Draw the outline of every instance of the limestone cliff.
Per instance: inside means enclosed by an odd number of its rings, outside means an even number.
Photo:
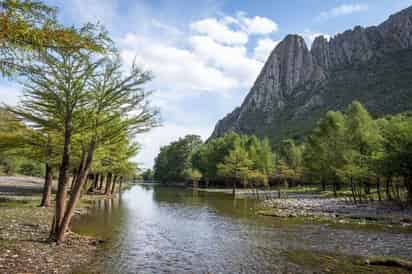
[[[312,128],[317,120],[328,110],[341,110],[353,100],[361,100],[374,115],[389,114],[412,109],[412,7],[391,16],[382,24],[366,28],[358,26],[335,36],[329,40],[321,36],[315,39],[309,51],[303,38],[297,35],[288,35],[272,52],[242,105],[217,123],[212,137],[220,136],[231,130],[243,133],[271,137],[274,142],[287,137],[299,137]]]

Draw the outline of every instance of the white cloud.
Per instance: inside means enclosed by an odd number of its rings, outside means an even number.
[[[218,42],[230,45],[239,44],[246,44],[248,41],[248,35],[242,31],[238,31],[230,29],[226,20],[218,20],[215,18],[209,18],[201,20],[195,22],[190,25],[191,29],[197,33],[206,35],[210,37],[217,42]]]
[[[238,85],[236,79],[231,78],[226,75],[220,70],[203,62],[201,58],[189,50],[170,45],[160,43],[160,42],[129,33],[122,41],[123,49],[121,52],[121,57],[127,65],[131,65],[133,60],[142,65],[147,69],[152,71],[155,76],[155,82],[161,87],[173,87],[174,90],[185,89],[211,91],[224,91],[232,89]]]
[[[369,9],[368,5],[364,4],[343,4],[338,6],[327,11],[322,11],[316,19],[316,20],[320,21],[324,21],[333,18],[341,16],[348,15],[355,13],[363,12],[368,10]]]
[[[262,39],[258,40],[257,45],[254,50],[254,58],[259,61],[262,62],[266,62],[270,54],[280,41],[275,41],[271,39],[267,38]]]
[[[254,59],[247,56],[247,49],[243,46],[235,46],[229,47],[215,42],[214,40],[207,36],[194,36],[189,39],[194,53],[207,63],[223,71],[226,76],[236,80],[238,87],[250,87],[263,64]]]
[[[192,30],[198,34],[206,35],[219,43],[222,43],[228,45],[242,45],[248,42],[249,35],[266,35],[278,31],[278,24],[269,18],[257,16],[253,17],[249,17],[243,12],[238,12],[236,18],[231,16],[226,16],[220,19],[216,18],[208,18],[193,22],[190,26]]]
[[[142,163],[144,167],[152,167],[154,162],[155,158],[159,152],[161,147],[170,143],[175,140],[188,134],[200,135],[204,141],[210,136],[211,132],[209,127],[188,127],[182,126],[178,124],[173,123],[169,123],[162,126],[140,136],[137,141],[142,145],[142,149],[136,158],[137,162]]]
[[[265,17],[256,16],[251,18],[245,16],[241,16],[240,19],[244,26],[244,29],[247,33],[252,34],[269,34],[277,31],[278,27],[277,23]]]

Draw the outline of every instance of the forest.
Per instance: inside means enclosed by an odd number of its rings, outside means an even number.
[[[36,176],[44,176],[45,180],[41,206],[47,207],[52,205],[51,195],[53,179],[57,179],[57,189],[54,208],[54,216],[51,222],[50,240],[60,243],[64,241],[77,205],[83,194],[97,192],[108,195],[113,194],[117,186],[127,179],[135,177],[139,166],[131,159],[139,152],[139,147],[134,138],[136,134],[145,132],[158,124],[158,111],[150,106],[149,97],[151,92],[146,91],[145,84],[152,79],[152,75],[133,64],[128,71],[123,68],[116,46],[102,25],[89,23],[78,28],[62,26],[57,19],[57,10],[39,1],[24,1],[9,0],[0,2],[0,70],[4,78],[21,83],[23,94],[17,106],[3,105],[0,110],[0,173],[8,175],[17,174]]]
[[[208,185],[231,187],[239,186],[243,187],[296,186],[317,186],[324,191],[330,188],[336,197],[341,190],[349,190],[350,198],[356,203],[365,200],[395,200],[401,202],[412,203],[412,116],[408,113],[374,119],[360,102],[354,101],[344,112],[328,111],[314,129],[300,141],[288,139],[273,145],[268,138],[260,139],[255,136],[241,135],[231,132],[222,137],[209,140],[203,143],[200,137],[189,135],[162,148],[156,159],[153,176],[157,180],[167,183],[181,181],[201,181]]]

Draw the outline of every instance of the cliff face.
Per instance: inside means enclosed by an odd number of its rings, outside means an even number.
[[[328,110],[341,110],[353,100],[359,100],[367,106],[373,114],[379,115],[412,110],[412,61],[412,6],[392,16],[386,21],[378,26],[365,28],[358,26],[328,40],[321,36],[315,39],[309,51],[303,38],[297,35],[288,35],[272,52],[249,93],[241,106],[218,122],[211,137],[220,136],[231,130],[241,133],[272,137],[274,142],[287,137],[298,137],[314,126],[315,122]]]

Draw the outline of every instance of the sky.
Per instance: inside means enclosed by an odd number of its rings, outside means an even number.
[[[314,0],[291,0],[283,1],[253,0],[118,0],[44,0],[49,4],[58,8],[60,21],[66,25],[80,26],[86,22],[101,23],[106,27],[119,49],[125,68],[130,67],[134,61],[143,68],[152,72],[154,79],[145,88],[154,91],[150,103],[161,111],[162,126],[154,129],[148,133],[137,136],[137,140],[142,146],[141,151],[135,160],[144,167],[150,168],[160,148],[187,134],[198,134],[205,140],[210,136],[217,121],[240,105],[253,84],[265,61],[278,42],[288,34],[299,34],[303,36],[309,48],[316,35],[330,37],[358,25],[367,26],[379,24],[391,14],[412,5],[412,0],[366,0],[362,1]],[[18,103],[21,87],[13,81],[1,79],[0,84],[0,102],[12,105]]]

